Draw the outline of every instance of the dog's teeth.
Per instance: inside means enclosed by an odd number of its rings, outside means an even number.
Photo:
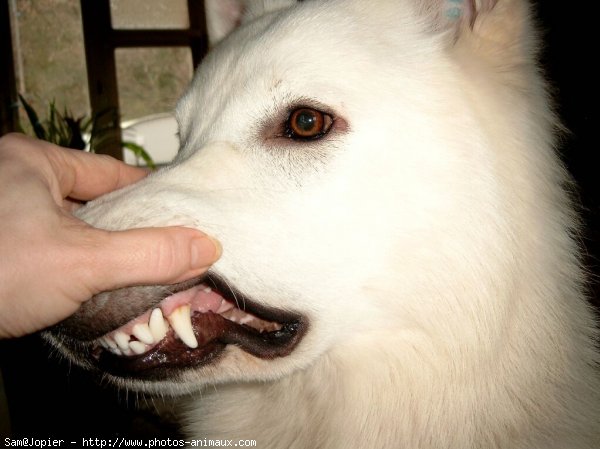
[[[254,317],[250,315],[244,315],[239,321],[240,324],[246,324],[250,322],[254,319]]]
[[[130,336],[122,332],[116,332],[118,333],[114,334],[114,339],[120,350],[124,353],[129,349],[129,344]]]
[[[152,311],[149,322],[149,329],[152,335],[155,342],[162,340],[166,334],[168,329],[163,316],[162,312],[160,308],[157,308]]]
[[[111,348],[109,349],[113,354],[118,355],[122,355],[122,353],[119,348],[115,347],[116,348]]]
[[[219,314],[220,314],[232,309],[233,307],[234,306],[230,303],[224,300],[223,299],[219,308],[216,313]]]
[[[211,293],[212,291],[213,290],[209,287],[207,287],[203,289],[203,292],[206,293]]]
[[[128,356],[129,356],[133,355],[133,351],[128,347],[128,348],[122,351],[123,355]]]
[[[132,341],[129,343],[129,347],[133,353],[138,354],[136,355],[142,354],[146,351],[147,347],[146,346],[143,342],[139,341]]]
[[[104,341],[108,348],[112,349],[116,349],[117,348],[117,344],[108,336],[104,336],[106,337],[103,337],[103,341]]]
[[[189,303],[188,305],[184,305],[174,310],[168,318],[170,324],[179,338],[190,348],[198,348],[198,343],[194,334],[191,322],[190,310],[191,310]]]
[[[144,323],[138,323],[133,327],[132,332],[135,337],[142,342],[146,344],[150,345],[154,343],[154,337],[150,329],[148,324]]]

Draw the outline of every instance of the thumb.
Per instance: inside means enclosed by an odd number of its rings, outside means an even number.
[[[202,274],[220,257],[222,250],[219,242],[203,233],[194,229],[182,227],[166,227],[164,228],[148,228],[119,231],[104,231],[93,228],[89,229],[93,235],[95,249],[92,253],[93,260],[87,265],[87,285],[94,293],[134,285],[167,284],[179,282]]]

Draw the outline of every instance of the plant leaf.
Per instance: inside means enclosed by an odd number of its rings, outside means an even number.
[[[21,94],[19,94],[20,101],[22,103],[32,127],[37,138],[41,139],[46,140],[46,132],[43,126],[40,121],[36,112],[32,106],[27,102]]]
[[[146,164],[151,170],[155,170],[156,166],[152,158],[146,151],[143,147],[133,142],[125,141],[121,143],[123,147],[133,152],[135,156],[143,159]]]

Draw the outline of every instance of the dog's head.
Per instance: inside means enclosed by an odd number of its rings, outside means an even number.
[[[251,2],[253,8],[236,9],[240,2],[209,2],[209,19],[222,21],[210,29],[220,42],[211,50],[176,108],[181,148],[174,163],[133,186],[98,199],[80,210],[80,217],[98,227],[112,230],[146,226],[181,225],[196,227],[220,239],[225,253],[206,277],[171,286],[138,286],[96,295],[49,337],[78,363],[103,369],[114,379],[130,380],[137,388],[187,391],[205,383],[276,378],[311,363],[335,344],[349,344],[370,336],[384,343],[400,333],[439,325],[451,329],[456,297],[468,293],[462,280],[488,274],[477,258],[485,252],[504,259],[498,235],[506,235],[504,214],[514,205],[514,194],[495,185],[499,164],[508,164],[502,172],[517,181],[520,195],[529,195],[517,140],[500,151],[495,138],[502,131],[505,139],[527,139],[539,129],[524,129],[512,111],[524,106],[524,93],[540,88],[536,76],[522,75],[532,68],[526,46],[517,42],[526,29],[521,2],[509,0],[492,1],[388,0],[375,3],[358,0]]]

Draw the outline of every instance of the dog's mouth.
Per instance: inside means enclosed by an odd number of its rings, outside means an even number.
[[[119,377],[160,380],[184,369],[198,367],[216,362],[227,345],[235,345],[251,355],[264,359],[272,359],[289,355],[302,337],[307,326],[304,318],[297,314],[261,306],[230,287],[227,283],[216,277],[207,277],[190,288],[165,297],[160,303],[123,325],[86,344],[87,351],[91,359],[102,370]]]

